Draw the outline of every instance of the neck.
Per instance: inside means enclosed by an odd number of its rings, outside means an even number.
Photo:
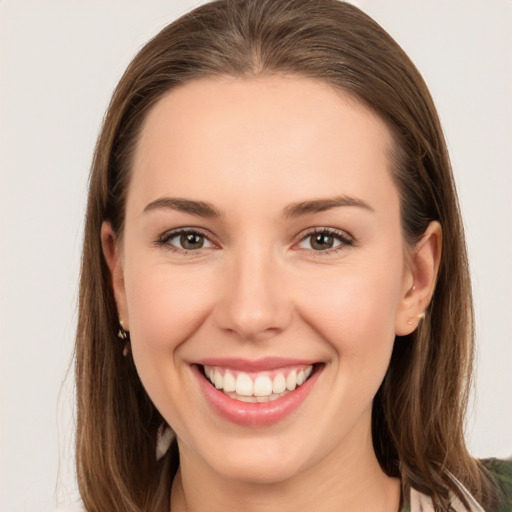
[[[171,512],[223,512],[227,510],[243,510],[249,512],[280,512],[284,510],[294,510],[294,512],[337,512],[341,510],[349,510],[355,512],[395,512],[399,509],[401,490],[400,479],[390,478],[382,471],[374,453],[369,434],[363,450],[337,450],[310,467],[283,481],[268,483],[254,483],[226,478],[218,474],[192,454],[180,450],[180,467],[173,483],[171,498]]]

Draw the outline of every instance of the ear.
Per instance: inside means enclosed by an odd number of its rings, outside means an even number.
[[[442,243],[442,228],[438,221],[432,221],[421,239],[414,247],[408,259],[401,299],[397,311],[395,321],[395,334],[401,336],[409,334],[416,329],[434,294],[441,259]]]
[[[103,222],[101,230],[101,238],[103,253],[109,269],[111,277],[111,281],[115,299],[120,323],[122,322],[122,326],[125,330],[129,331],[129,323],[128,312],[125,289],[123,261],[119,242],[109,222]]]

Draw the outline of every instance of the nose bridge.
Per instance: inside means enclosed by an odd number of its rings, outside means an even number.
[[[242,338],[251,340],[264,339],[276,334],[286,328],[291,318],[291,302],[286,293],[283,271],[275,251],[270,247],[260,244],[250,244],[249,248],[245,244],[232,254],[222,300],[219,306],[219,315],[220,327],[231,332],[235,332]]]

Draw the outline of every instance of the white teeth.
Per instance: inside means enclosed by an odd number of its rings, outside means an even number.
[[[215,370],[214,375],[214,384],[217,389],[222,389],[223,387],[223,377],[221,373],[217,370]]]
[[[230,372],[226,372],[224,375],[224,383],[223,388],[225,392],[234,392],[236,389],[236,382],[234,377]]]
[[[283,374],[279,373],[274,377],[272,384],[272,389],[273,393],[279,393],[283,392],[286,388],[286,380]]]
[[[288,393],[287,391],[281,393],[275,394],[277,393],[272,393],[271,395],[262,397],[248,396],[237,395],[235,392],[227,393],[228,396],[232,399],[244,402],[255,403],[259,403],[271,401],[275,400]]]
[[[286,386],[289,391],[293,391],[296,387],[297,383],[296,376],[296,370],[294,370],[287,376],[286,381]]]
[[[243,373],[239,373],[236,380],[236,391],[237,395],[248,396],[253,396],[253,383],[251,378],[247,374]]]
[[[273,388],[272,381],[268,376],[258,376],[254,382],[254,388],[253,392],[254,396],[260,397],[269,396],[272,392]]]
[[[256,403],[257,401],[256,397],[250,396],[246,396],[240,395],[235,398],[239,401],[245,402]]]
[[[264,402],[274,400],[294,390],[305,382],[313,372],[313,364],[299,370],[295,369],[291,370],[285,378],[284,372],[276,372],[272,380],[268,374],[253,376],[243,372],[238,373],[204,365],[204,372],[205,374],[217,389],[222,390],[231,398],[247,402]]]

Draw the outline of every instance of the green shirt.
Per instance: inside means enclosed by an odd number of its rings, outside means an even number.
[[[483,465],[487,468],[491,477],[495,482],[499,492],[501,503],[498,509],[492,510],[487,510],[484,512],[512,512],[512,459],[508,460],[493,459],[482,460]],[[408,503],[406,503],[400,512],[421,512],[413,507]]]
[[[512,512],[512,459],[502,460],[493,458],[491,459],[487,459],[482,461],[490,473],[501,492],[502,496],[502,502],[501,507],[497,510],[488,512]]]

